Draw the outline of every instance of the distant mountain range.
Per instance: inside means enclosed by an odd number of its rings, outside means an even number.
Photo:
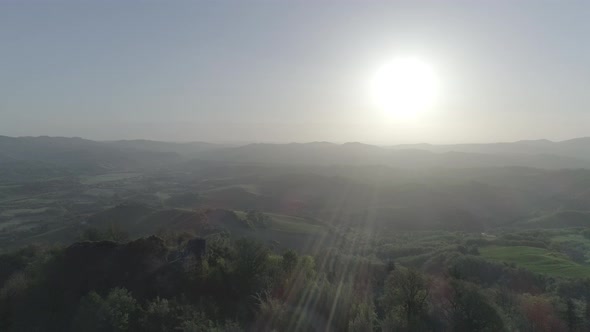
[[[52,137],[12,137],[0,136],[0,163],[5,165],[26,162],[39,162],[71,168],[131,170],[129,169],[163,167],[192,160],[239,163],[314,165],[383,165],[404,168],[426,168],[435,167],[460,168],[517,166],[552,169],[569,168],[590,168],[590,137],[554,142],[546,140],[522,141],[507,143],[440,145],[421,144],[401,145],[382,147],[358,143],[337,144],[325,142],[278,144],[251,144],[240,146],[229,146],[202,142],[178,143],[143,140],[95,141],[78,138]]]
[[[527,140],[505,143],[469,144],[440,145],[422,144],[399,145],[390,147],[397,150],[404,149],[415,149],[439,153],[446,152],[459,152],[476,153],[499,154],[517,154],[540,155],[551,155],[574,158],[590,158],[590,137],[584,137],[563,141],[555,142],[547,140]]]
[[[590,168],[590,153],[583,151],[590,151],[590,139],[586,145],[580,144],[564,145],[562,149],[558,147],[544,150],[534,145],[528,151],[521,142],[495,144],[476,146],[467,145],[447,146],[437,146],[429,145],[427,149],[420,146],[400,146],[387,148],[357,143],[334,144],[322,142],[298,144],[253,144],[239,147],[211,150],[200,155],[201,158],[236,162],[309,164],[386,165],[405,168],[426,167],[449,167],[453,168],[514,166],[558,169],[563,168]]]

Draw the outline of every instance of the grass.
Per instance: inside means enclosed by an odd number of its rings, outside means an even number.
[[[16,219],[11,219],[11,220],[4,222],[0,223],[0,231],[3,231],[8,228],[13,228],[13,231],[22,224],[21,221],[20,221]]]
[[[490,246],[479,249],[481,256],[489,259],[512,263],[535,272],[560,277],[586,277],[590,275],[590,266],[581,265],[572,261],[566,256],[562,254],[550,251],[546,249],[523,246]]]
[[[0,203],[10,203],[27,204],[27,206],[31,206],[35,204],[50,204],[56,200],[49,198],[45,197],[54,197],[60,192],[56,191],[54,192],[47,192],[39,194],[33,195],[27,195],[23,194],[19,195],[12,195],[7,197],[3,197],[0,201]]]
[[[136,177],[140,176],[142,174],[138,173],[126,172],[128,173],[112,173],[90,176],[83,177],[79,180],[82,184],[89,185],[98,184],[103,182],[118,181]]]
[[[44,207],[55,202],[57,200],[53,198],[40,198],[44,196],[47,197],[52,197],[53,193],[47,193],[49,194],[44,194],[33,196],[9,200],[4,202],[0,202],[1,203],[9,203],[14,204],[18,203],[19,206],[27,206],[32,208],[35,207]]]
[[[574,234],[569,234],[559,235],[551,238],[551,241],[557,243],[571,243],[576,244],[581,246],[590,247],[590,239],[585,238],[584,235],[572,233]]]
[[[207,193],[221,192],[225,190],[232,189],[241,189],[247,192],[253,194],[258,195],[260,194],[259,190],[257,186],[252,184],[237,184],[233,185],[230,185],[217,187],[203,191]]]
[[[271,213],[265,213],[271,220],[269,227],[265,229],[258,229],[262,231],[281,232],[297,234],[323,234],[327,229],[322,225],[316,224],[307,219],[299,217],[279,214]],[[246,218],[246,211],[234,211],[239,218],[244,219]]]
[[[245,227],[231,227],[230,231],[237,237],[246,236],[267,243],[278,244],[277,250],[288,248],[294,248],[304,253],[311,253],[319,247],[333,240],[332,234],[328,233],[326,227],[304,218],[286,215],[264,212],[271,220],[268,227],[253,229],[249,229]],[[245,218],[246,213],[243,211],[234,211],[239,218]]]
[[[162,201],[169,199],[172,196],[168,193],[163,192],[159,191],[154,194],[154,195],[160,199]]]
[[[573,248],[580,251],[585,252],[586,262],[590,264],[590,239],[587,238],[580,234],[574,233],[566,234],[556,236],[551,239],[552,244],[559,248]]]
[[[45,212],[48,208],[34,208],[26,209],[22,208],[18,208],[16,209],[9,209],[2,211],[0,211],[0,216],[5,217],[14,217],[18,215],[29,214],[36,214]]]
[[[276,214],[266,213],[272,219],[271,224],[269,228],[274,231],[294,233],[305,234],[315,234],[324,233],[326,230],[326,228],[320,225],[311,223],[309,220],[303,218],[292,216]]]

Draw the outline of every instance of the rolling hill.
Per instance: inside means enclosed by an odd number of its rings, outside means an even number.
[[[299,165],[384,165],[403,168],[433,168],[437,167],[456,168],[495,167],[515,166],[553,169],[570,168],[590,168],[590,138],[582,138],[559,142],[552,142],[546,140],[505,143],[448,145],[402,145],[391,147],[382,147],[359,143],[336,144],[325,142],[278,144],[250,144],[242,146],[230,146],[199,142],[185,143],[163,142],[144,140],[129,140],[102,142],[76,138],[52,137],[12,137],[0,136],[0,164],[27,161],[44,162],[53,165],[77,170],[104,171],[114,170],[151,169],[170,166],[191,159],[229,163],[284,164]]]

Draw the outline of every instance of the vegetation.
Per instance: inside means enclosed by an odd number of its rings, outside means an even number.
[[[447,257],[448,269],[443,273],[432,273],[396,264],[383,264],[349,256],[344,252],[325,252],[312,256],[299,254],[291,249],[278,254],[259,242],[245,239],[234,240],[226,235],[214,234],[201,239],[170,232],[163,238],[153,236],[128,242],[98,241],[80,242],[64,248],[31,247],[1,255],[0,328],[6,331],[38,330],[55,331],[204,331],[278,330],[283,331],[309,330],[376,331],[499,331],[503,330],[540,331],[579,331],[589,324],[590,279],[561,279],[543,278],[527,271],[495,264],[468,253]],[[204,240],[207,247],[199,248],[193,244]]]
[[[572,277],[582,277],[590,275],[590,266],[582,265],[572,261],[564,254],[550,251],[546,249],[522,246],[516,246],[506,247],[495,246],[483,248],[479,251],[483,257],[489,258],[515,264],[530,269],[531,271],[555,276]]]
[[[584,331],[590,329],[590,233],[587,187],[590,179],[589,170],[546,170],[511,167],[495,168],[405,170],[380,166],[342,164],[334,167],[321,164],[239,163],[229,151],[244,151],[238,148],[200,154],[185,145],[169,155],[171,145],[127,142],[124,146],[140,144],[143,150],[131,152],[126,160],[119,151],[112,156],[86,140],[72,142],[97,153],[82,159],[76,154],[56,163],[26,162],[0,164],[9,176],[0,176],[0,331],[298,331],[323,330],[346,331]],[[289,147],[304,155],[320,145]],[[274,147],[260,146],[254,155],[273,159],[265,151]],[[204,159],[187,160],[194,153]],[[328,144],[322,154],[336,148]]]

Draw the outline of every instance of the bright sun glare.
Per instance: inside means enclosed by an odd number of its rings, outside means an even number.
[[[417,59],[411,58],[401,58],[392,61],[381,67],[376,73],[371,83],[371,92],[373,101],[378,107],[396,117],[403,118],[413,118],[432,107],[438,93],[438,80],[432,67],[427,63]]]

